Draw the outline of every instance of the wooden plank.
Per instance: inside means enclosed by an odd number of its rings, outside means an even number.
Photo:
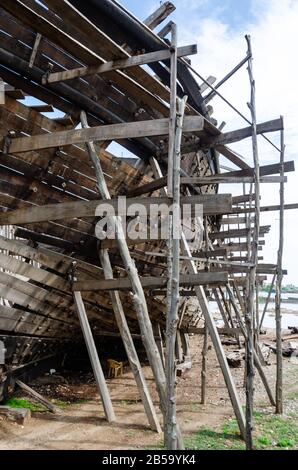
[[[30,395],[53,413],[56,414],[61,414],[62,410],[41,395],[19,379],[16,379],[16,384],[23,390]]]
[[[225,182],[229,183],[236,182],[245,182],[245,178],[246,178],[253,178],[253,169],[252,168],[230,172],[226,172],[222,174],[206,176],[204,177],[181,177],[181,184],[215,184]],[[167,181],[167,177],[161,177],[143,185],[133,188],[128,191],[128,196],[135,196],[155,191],[166,186]],[[262,178],[262,177],[276,173],[279,173],[280,164],[273,164],[271,165],[265,165],[260,167],[260,171],[261,181],[266,182],[270,182],[270,180]],[[294,161],[285,162],[285,172],[295,171]],[[280,183],[280,180],[276,181]],[[252,181],[249,179],[248,182]]]
[[[43,84],[59,82],[92,75],[105,73],[117,70],[127,69],[127,68],[144,65],[161,61],[169,60],[171,56],[170,50],[162,50],[160,51],[133,56],[126,59],[120,59],[113,61],[107,62],[103,64],[86,67],[81,67],[70,70],[52,73],[48,75],[44,75],[42,82]],[[177,56],[182,57],[195,54],[197,53],[197,46],[195,45],[184,46],[177,49]]]
[[[41,113],[50,112],[54,112],[54,109],[52,105],[45,104],[47,105],[30,105],[29,108],[33,109],[33,110]]]
[[[209,236],[210,240],[220,239],[229,238],[234,238],[247,237],[249,233],[249,229],[248,228],[244,228],[242,229],[232,229],[224,231],[210,233]],[[260,227],[260,234],[268,233],[269,231],[271,226],[270,225],[268,226],[264,226]]]
[[[0,214],[0,225],[15,225],[24,224],[54,220],[59,220],[77,217],[95,217],[97,209],[99,211],[101,207],[107,207],[107,201],[99,200],[94,201],[78,201],[34,207],[28,209],[5,212]],[[231,211],[231,196],[222,194],[218,195],[209,195],[185,196],[181,197],[181,204],[192,208],[196,205],[202,204],[205,215],[225,213]],[[115,210],[115,215],[120,215],[125,216],[130,207],[135,204],[140,204],[148,211],[151,205],[159,206],[172,204],[172,199],[165,197],[157,198],[129,198],[123,203],[127,205],[122,209],[120,199],[112,199],[108,201],[108,206]],[[118,211],[118,203],[120,206],[120,211]]]
[[[145,121],[140,121],[128,123],[116,124],[95,127],[84,129],[62,131],[49,134],[43,134],[30,137],[20,138],[16,138],[11,141],[9,148],[9,153],[16,153],[72,145],[93,141],[118,140],[129,138],[136,138],[146,136],[156,136],[167,135],[169,131],[169,118],[160,119]],[[202,130],[204,126],[203,118],[199,116],[186,116],[183,125],[183,132],[191,133]]]
[[[216,147],[219,145],[224,145],[234,143],[244,139],[252,136],[252,126],[248,126],[234,131],[227,132],[215,137],[207,137],[209,138],[202,137],[201,142],[201,146],[212,147]],[[256,126],[256,133],[261,134],[278,131],[283,128],[283,122],[281,118],[276,119],[268,121],[261,123]]]
[[[248,176],[244,177],[230,176],[226,177],[225,174],[218,176],[212,176],[200,177],[196,176],[188,177],[181,177],[181,184],[199,185],[202,186],[213,184],[240,184],[247,183],[252,184],[254,181],[254,176]],[[281,183],[281,176],[265,176],[260,178],[260,183]],[[287,177],[282,177],[283,182],[287,182]]]
[[[73,283],[73,290],[78,290],[82,292],[87,291],[115,291],[130,290],[132,289],[130,280],[127,278],[116,279],[95,281],[92,280],[88,281],[79,281]],[[181,275],[180,286],[184,286],[218,284],[224,284],[228,281],[227,273],[222,272],[218,275],[215,273],[209,273],[205,273],[186,275]],[[154,289],[168,285],[167,284],[167,277],[155,277],[149,276],[147,277],[140,277],[141,284],[144,289]]]
[[[167,1],[161,5],[150,15],[146,18],[143,22],[147,27],[153,30],[171,14],[177,8],[171,2]]]

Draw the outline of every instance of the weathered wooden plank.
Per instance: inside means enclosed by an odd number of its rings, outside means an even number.
[[[127,278],[123,278],[119,279],[106,280],[92,281],[79,281],[73,283],[73,291],[100,291],[113,290],[131,290],[131,281]],[[218,276],[214,273],[205,273],[186,275],[181,275],[180,285],[183,286],[216,284],[225,284],[228,280],[226,272],[222,272]],[[166,286],[167,282],[167,277],[147,277],[140,277],[143,288],[148,289],[154,289],[160,287]]]
[[[156,136],[167,135],[169,130],[169,120],[168,118],[154,120],[133,122],[129,123],[115,124],[105,126],[101,126],[84,129],[72,130],[56,132],[51,134],[44,134],[36,136],[21,138],[16,138],[11,141],[9,148],[9,153],[16,153],[49,148],[60,147],[93,141],[118,140],[129,138],[136,138],[146,136]],[[186,116],[184,120],[183,131],[189,133],[199,131],[204,128],[204,119],[200,116]]]
[[[62,410],[37,392],[19,379],[18,380],[17,378],[16,383],[19,387],[38,401],[53,413],[56,414],[61,414]]]
[[[131,67],[140,66],[160,61],[169,60],[171,56],[170,50],[163,50],[155,52],[140,55],[132,56],[126,59],[120,59],[93,66],[85,67],[81,67],[70,70],[52,73],[43,77],[43,84],[65,81],[81,77],[84,77],[97,74],[101,74],[117,70],[126,69]],[[177,56],[182,57],[198,53],[196,44],[188,46],[184,46],[177,49]]]
[[[171,14],[176,8],[174,4],[168,1],[166,1],[161,5],[150,15],[146,18],[143,22],[147,27],[153,30]]]
[[[211,147],[209,146],[215,147],[218,145],[224,145],[233,143],[244,139],[252,136],[252,126],[248,126],[234,131],[227,132],[215,137],[202,137],[201,142],[202,146]],[[261,134],[278,131],[283,128],[283,122],[281,118],[276,119],[268,121],[261,123],[257,125],[256,130],[257,134]]]
[[[53,204],[43,206],[33,207],[29,209],[12,211],[0,214],[0,225],[15,225],[54,220],[58,220],[77,217],[95,217],[96,211],[102,208],[107,208],[107,201],[98,200],[96,201],[76,201],[67,203]],[[192,208],[196,205],[202,204],[205,215],[214,214],[227,213],[231,208],[231,196],[222,194],[218,195],[209,195],[185,196],[181,198],[181,206],[186,205]],[[159,206],[164,205],[172,205],[172,200],[166,197],[160,197],[158,198],[127,198],[124,203],[127,206],[122,209],[120,199],[112,199],[108,201],[108,206],[115,210],[115,215],[120,215],[125,216],[130,207],[136,204],[140,204],[148,211],[151,205]],[[120,206],[120,213],[118,210],[118,203]]]
[[[247,237],[249,233],[249,229],[248,228],[244,228],[242,229],[232,229],[224,231],[210,233],[209,236],[210,240],[220,239],[229,238],[234,238]],[[264,226],[260,227],[260,234],[268,233],[269,231],[271,226],[270,225],[268,226]]]

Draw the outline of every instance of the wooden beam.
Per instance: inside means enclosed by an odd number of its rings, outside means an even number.
[[[105,379],[92,333],[85,308],[83,300],[80,292],[74,292],[74,298],[76,307],[87,349],[94,374],[95,379],[97,383],[103,406],[106,418],[108,422],[114,422],[116,419],[113,407],[107,386]]]
[[[252,136],[252,126],[248,126],[237,130],[224,133],[218,136],[212,137],[202,137],[201,142],[202,147],[215,147],[219,145],[224,145],[234,143],[244,139]],[[278,131],[283,128],[283,122],[281,118],[261,123],[256,126],[256,133],[261,134]]]
[[[153,30],[169,16],[176,8],[174,4],[168,1],[166,1],[157,9],[142,22],[149,28]]]
[[[61,414],[62,410],[58,407],[45,398],[37,392],[20,380],[18,378],[15,383],[23,390],[30,395],[44,406],[53,413],[56,414]]]
[[[125,216],[128,210],[132,205],[137,204],[142,205],[148,212],[152,205],[160,206],[164,204],[167,205],[172,205],[172,200],[166,197],[160,197],[158,198],[134,198],[126,199],[126,207],[121,208],[121,201],[119,204],[119,199],[112,199],[108,201],[99,200],[89,201],[78,201],[40,206],[1,213],[0,216],[0,225],[15,225],[26,224],[45,221],[84,217],[95,217],[98,210],[102,207],[106,208],[107,204],[115,211],[115,215]],[[227,213],[232,210],[230,195],[219,194],[221,195],[207,195],[187,196],[181,197],[181,206],[188,205],[193,209],[196,205],[203,204],[204,215]]]
[[[156,136],[167,135],[169,131],[169,118],[150,120],[100,126],[84,129],[61,131],[49,134],[44,134],[21,138],[16,138],[11,141],[9,148],[9,153],[20,153],[29,151],[73,145],[92,141],[119,140],[129,138],[137,138],[147,136]],[[190,133],[203,130],[204,126],[204,119],[200,116],[185,116],[183,126],[183,132]]]
[[[225,182],[230,183],[235,182],[245,182],[245,177],[253,178],[253,171],[252,167],[247,169],[239,170],[230,172],[226,172],[221,174],[202,177],[181,177],[180,184],[215,184]],[[167,177],[161,177],[143,185],[133,188],[128,191],[128,196],[135,196],[155,191],[166,186],[167,182]],[[262,177],[279,173],[280,169],[280,164],[273,164],[271,165],[265,165],[260,167],[260,176]],[[285,172],[295,171],[294,161],[285,162]],[[263,182],[268,182],[271,180],[263,179]],[[277,182],[280,182],[279,178]]]
[[[229,238],[234,238],[247,237],[249,233],[249,229],[248,228],[244,228],[242,229],[232,229],[224,231],[210,233],[209,236],[210,240],[220,239]],[[270,225],[268,226],[264,226],[260,227],[260,234],[269,232],[271,226]]]
[[[133,56],[126,59],[120,59],[113,61],[107,62],[103,64],[86,67],[82,67],[64,71],[52,73],[48,75],[44,75],[42,82],[43,84],[59,82],[92,75],[107,73],[116,70],[126,69],[131,67],[140,66],[161,61],[170,60],[171,54],[169,49]],[[194,45],[184,46],[177,49],[177,56],[182,57],[195,54],[197,53],[197,46],[193,44]]]
[[[131,282],[127,277],[118,279],[78,281],[74,282],[73,287],[74,291],[78,290],[82,292],[87,291],[122,291],[131,290]],[[222,272],[218,275],[215,273],[206,273],[208,272],[191,275],[181,275],[181,280],[180,285],[183,286],[203,285],[216,284],[214,285],[224,284],[228,281],[227,272]],[[141,284],[144,289],[154,289],[166,286],[167,282],[167,277],[153,277],[140,277]]]
[[[115,291],[110,291],[110,297],[115,317],[127,355],[131,369],[133,373],[144,407],[151,429],[160,433],[161,429],[152,400],[134,344],[127,321],[125,313],[119,292]],[[103,171],[93,142],[85,144],[91,161],[94,167],[100,193],[103,198],[109,198],[110,196],[108,189],[105,183]],[[113,270],[108,250],[101,247],[99,251],[100,262],[104,273],[105,279],[113,279]],[[81,122],[83,128],[89,127],[86,114],[83,110],[81,113]]]

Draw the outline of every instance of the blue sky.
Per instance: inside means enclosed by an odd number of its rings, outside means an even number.
[[[175,20],[184,21],[195,15],[196,18],[210,16],[225,22],[232,28],[239,28],[241,25],[246,23],[248,19],[253,17],[252,12],[252,4],[251,0],[212,0],[191,0],[183,1],[172,2],[176,5],[176,10],[171,17]],[[141,1],[137,0],[123,0],[119,2],[140,19],[145,19],[161,2],[154,0],[145,0]]]
[[[250,34],[252,39],[254,76],[256,81],[257,103],[257,118],[259,122],[276,118],[283,114],[285,122],[286,160],[295,160],[297,171],[288,175],[288,182],[285,189],[286,203],[298,203],[298,157],[296,151],[298,140],[297,136],[298,122],[298,98],[296,81],[298,73],[297,49],[298,39],[298,0],[172,0],[177,9],[170,17],[178,24],[178,41],[180,45],[194,43],[198,44],[198,54],[192,57],[192,65],[205,78],[212,74],[219,80],[237,64],[246,54],[245,34]],[[292,255],[296,252],[296,232],[298,225],[298,210],[286,211],[284,267],[288,269],[288,276],[284,278],[284,283],[298,283],[297,257]],[[249,118],[250,114],[246,104],[251,99],[247,72],[245,67],[220,89],[223,95]],[[270,234],[266,236],[266,245],[263,251],[264,260],[275,264],[277,248],[279,216],[278,212],[262,213],[262,225],[272,224]],[[214,109],[214,116],[219,122],[226,121],[225,130],[241,128],[247,125],[219,99],[215,98],[211,103]],[[122,4],[138,17],[143,20],[159,6],[159,0],[119,0]],[[279,154],[261,138],[259,138],[259,154],[261,164],[275,163],[279,162]],[[262,205],[279,204],[279,185],[263,184],[261,188]],[[248,163],[252,164],[251,142],[247,139],[241,143],[230,145],[243,156]],[[241,189],[222,184],[222,191],[227,192],[240,193]],[[269,136],[277,145],[279,141],[278,133]],[[221,157],[221,165],[232,165]]]

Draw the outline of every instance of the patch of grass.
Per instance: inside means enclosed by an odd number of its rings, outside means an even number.
[[[31,402],[27,399],[15,398],[12,397],[4,401],[3,405],[8,406],[14,408],[25,408],[30,410],[33,412],[38,412],[45,411],[45,407],[42,406],[42,405]]]
[[[254,447],[259,450],[280,449],[284,450],[298,448],[298,427],[294,419],[263,413],[258,411],[254,415]],[[188,449],[203,450],[245,450],[245,444],[241,438],[236,420],[230,420],[221,426],[219,430],[213,430],[206,427],[200,429],[196,434],[186,441],[186,446]]]

